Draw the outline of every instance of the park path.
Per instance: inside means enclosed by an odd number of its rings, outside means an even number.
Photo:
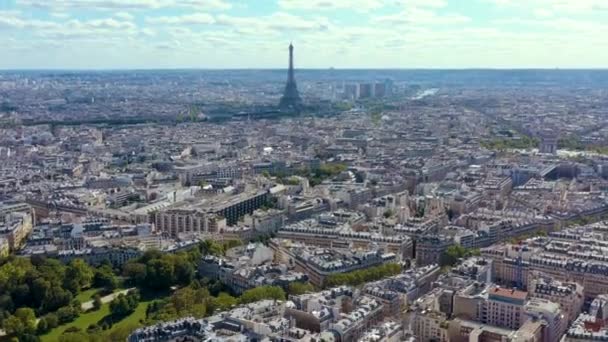
[[[131,288],[123,290],[101,297],[101,300],[102,304],[108,303],[110,302],[121,294],[125,294],[126,295],[127,293],[136,288]],[[82,311],[85,312],[93,308],[93,300],[89,300],[91,301],[83,302],[81,305]]]
[[[133,288],[135,287],[123,290],[101,297],[101,300],[102,304],[108,303],[110,302],[119,295],[121,294],[125,294],[126,295],[127,293],[136,288]],[[85,312],[93,308],[93,300],[91,300],[81,304],[81,309],[82,307],[83,312]],[[5,331],[1,329],[0,330],[0,337],[2,337],[6,335]],[[36,324],[40,321],[40,317],[36,319]]]

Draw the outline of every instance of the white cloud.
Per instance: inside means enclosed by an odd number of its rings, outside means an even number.
[[[442,8],[447,6],[448,4],[446,0],[396,0],[397,4],[409,7],[428,8]]]
[[[585,12],[596,11],[608,11],[608,1],[604,0],[481,0],[484,2],[488,2],[500,6],[507,6],[516,7],[524,9],[544,9],[549,11],[560,12],[564,14],[568,14]]]
[[[576,20],[568,18],[525,19],[511,18],[509,19],[499,19],[494,21],[494,24],[505,26],[511,26],[524,27],[532,33],[542,32],[545,35],[560,35],[575,34],[582,39],[590,37],[605,37],[608,33],[608,23],[582,20]]]
[[[555,14],[551,10],[543,8],[541,8],[534,10],[534,12],[533,12],[536,17],[545,18],[551,17]]]
[[[608,59],[608,20],[602,20],[608,0],[476,0],[487,5],[491,2],[502,7],[492,9],[484,19],[484,11],[464,12],[466,7],[455,9],[453,0],[261,0],[276,3],[279,7],[278,12],[253,10],[257,0],[150,0],[15,0],[18,4],[42,8],[49,16],[42,20],[28,7],[11,6],[15,11],[0,11],[0,46],[8,46],[6,51],[19,51],[33,66],[44,67],[51,55],[54,61],[68,67],[82,63],[95,67],[109,63],[146,67],[163,66],[210,66],[273,67],[285,65],[286,44],[292,39],[296,47],[298,65],[309,67],[366,67],[525,66],[566,66],[584,62],[590,65],[599,65]],[[0,66],[23,63],[18,54],[2,54]],[[356,15],[354,20],[346,20],[345,10]],[[157,54],[170,57],[157,61]],[[79,13],[87,13],[87,18],[80,17]]]
[[[135,19],[134,16],[129,13],[124,11],[121,11],[114,14],[115,19],[116,18],[127,21],[132,21]]]
[[[471,21],[471,18],[460,14],[438,14],[430,10],[416,8],[412,8],[395,14],[383,16],[379,16],[372,19],[372,22],[377,24],[398,25],[426,25],[430,26],[439,25],[454,25],[467,23]]]
[[[146,9],[173,8],[182,7],[195,8],[203,10],[226,10],[232,7],[229,3],[223,0],[17,0],[18,5],[47,9],[62,9],[69,8],[106,10],[127,9],[137,10]]]
[[[361,0],[357,1],[349,0],[278,0],[278,6],[284,9],[289,10],[327,11],[340,10],[348,9],[361,12],[366,12],[379,9],[388,6],[400,6],[426,8],[442,8],[447,6],[447,0]]]
[[[32,19],[25,19],[20,16],[19,12],[9,11],[4,12],[0,11],[0,29],[4,28],[5,29],[53,29],[61,26],[60,24],[55,22],[38,20]]]
[[[150,28],[144,28],[139,31],[139,33],[143,36],[150,37],[154,37],[156,35],[156,31]]]
[[[0,29],[5,28],[11,29],[12,28],[21,28],[25,27],[26,23],[21,19],[14,15],[4,12],[0,12]]]
[[[59,38],[66,39],[77,37],[91,37],[93,38],[107,36],[111,36],[127,38],[138,33],[138,28],[133,22],[120,20],[113,18],[102,18],[87,20],[82,20],[74,19],[59,22],[46,20],[40,20],[25,18],[17,16],[0,15],[0,28],[14,30],[18,30],[32,36],[24,39],[24,42],[35,37],[41,37],[47,39]]]
[[[267,16],[255,17],[244,17],[224,15],[220,15],[216,17],[216,23],[219,25],[229,26],[235,28],[249,28],[253,30],[261,30],[257,32],[262,32],[265,30],[283,30],[306,31],[325,31],[329,29],[331,24],[327,18],[319,18],[309,19],[282,12],[277,12]]]
[[[232,8],[232,5],[228,2],[221,0],[174,0],[173,5],[169,5],[165,7],[187,7],[196,8],[202,10],[228,10]]]
[[[325,10],[350,9],[358,11],[366,11],[380,8],[384,6],[385,1],[381,0],[361,0],[357,1],[347,0],[278,0],[278,6],[284,9],[291,10],[295,9],[302,10],[312,10],[321,11]],[[433,2],[438,0],[429,0]]]
[[[165,25],[206,25],[215,23],[214,17],[206,13],[195,13],[191,14],[178,16],[172,16],[150,17],[146,18],[146,22],[150,24]]]
[[[105,29],[128,30],[136,29],[136,25],[134,23],[127,21],[120,21],[113,18],[107,18],[105,19],[96,19],[88,21],[82,22],[77,20],[69,21],[67,24],[75,29],[86,29],[90,28],[97,29]]]
[[[50,12],[49,15],[54,18],[62,19],[66,19],[70,17],[70,14],[66,12]]]

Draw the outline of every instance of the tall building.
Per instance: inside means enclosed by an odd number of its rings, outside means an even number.
[[[281,98],[279,106],[281,110],[288,111],[298,111],[302,105],[302,101],[300,97],[298,92],[294,74],[293,59],[293,51],[294,47],[291,43],[289,46],[289,62],[288,77],[283,96]]]
[[[385,97],[386,95],[386,84],[384,83],[375,83],[374,86],[374,97],[379,98]]]
[[[372,97],[373,93],[373,84],[371,83],[359,83],[358,86],[358,94],[357,98],[361,99],[368,98]]]

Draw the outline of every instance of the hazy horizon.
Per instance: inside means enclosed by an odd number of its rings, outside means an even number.
[[[387,67],[383,68],[379,67],[372,67],[368,68],[364,67],[340,68],[339,67],[317,68],[295,68],[296,72],[300,71],[304,72],[311,71],[406,71],[435,71],[439,72],[444,71],[608,71],[608,66],[606,67],[584,67],[578,68],[574,67],[568,68],[532,67],[515,67],[511,68],[505,67],[473,67],[451,68],[434,68],[430,67],[410,68]],[[8,69],[0,68],[0,73],[5,72],[35,72],[54,71],[77,72],[106,72],[141,71],[285,71],[288,69],[278,67],[274,68],[236,67],[216,68],[194,67],[156,68],[157,67],[141,68],[64,68],[59,67],[55,68],[22,68]]]

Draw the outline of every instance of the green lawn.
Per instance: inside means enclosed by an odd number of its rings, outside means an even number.
[[[59,326],[48,333],[44,335],[40,336],[42,342],[53,342],[58,341],[60,335],[69,327],[77,327],[85,331],[92,324],[99,323],[105,319],[111,319],[109,316],[110,312],[109,307],[109,303],[105,303],[99,310],[81,314],[76,320],[70,323]],[[104,333],[109,334],[115,331],[124,330],[131,331],[142,325],[139,321],[146,318],[146,311],[149,304],[157,300],[161,300],[169,294],[163,293],[165,294],[156,294],[145,296],[132,314],[114,323],[110,329]]]
[[[101,291],[101,289],[97,288],[93,288],[86,290],[79,293],[76,297],[76,299],[78,299],[80,303],[83,303],[92,300],[93,296],[97,293]]]
[[[113,329],[125,328],[133,326],[141,326],[140,320],[144,320],[146,317],[146,311],[148,306],[152,301],[146,301],[144,302],[140,302],[138,306],[132,314],[126,317],[120,321],[114,324]]]
[[[48,333],[44,335],[40,336],[42,342],[54,342],[58,341],[60,335],[68,328],[73,326],[82,329],[84,332],[91,324],[95,324],[102,320],[105,317],[110,314],[109,304],[103,304],[100,309],[96,311],[92,311],[85,313],[81,314],[75,321],[60,326],[52,330]],[[144,313],[145,316],[145,310]]]
[[[124,318],[120,321],[115,323],[111,330],[125,328],[135,326],[141,326],[140,320],[144,320],[146,318],[146,314],[147,308],[152,302],[162,300],[169,296],[171,294],[167,292],[149,292],[141,294],[142,298],[134,312],[130,315]]]

